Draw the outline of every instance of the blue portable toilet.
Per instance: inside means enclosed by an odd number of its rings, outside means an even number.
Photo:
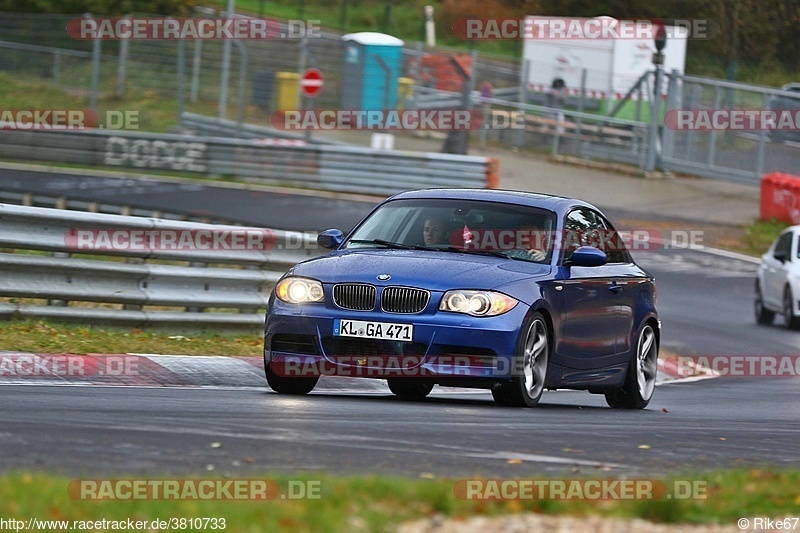
[[[375,110],[392,109],[396,107],[398,96],[398,79],[401,75],[403,41],[390,35],[374,32],[360,32],[345,35],[341,38],[345,41],[345,55],[343,69],[342,109]]]

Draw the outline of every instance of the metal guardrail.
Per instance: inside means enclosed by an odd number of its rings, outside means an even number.
[[[0,253],[0,299],[0,318],[25,317],[134,326],[163,326],[218,330],[243,329],[256,330],[263,322],[263,309],[266,305],[269,291],[285,270],[298,262],[323,253],[312,236],[298,232],[183,222],[151,218],[77,212],[0,204],[0,248],[24,253]],[[270,249],[213,250],[135,249],[77,249],[68,236],[81,229],[96,231],[194,232],[203,231],[269,232]],[[18,299],[34,300],[34,303],[14,301]]]
[[[279,184],[336,191],[381,195],[388,195],[411,189],[429,187],[490,187],[497,182],[497,160],[484,157],[398,151],[380,151],[364,148],[344,146],[271,146],[257,140],[233,139],[108,130],[34,131],[0,130],[0,158],[58,162],[141,170],[155,169],[217,177],[225,176],[244,181],[265,184]]]
[[[33,207],[42,207],[83,212],[111,214],[183,221],[220,224],[236,224],[226,219],[221,219],[210,215],[196,216],[185,214],[171,213],[153,209],[136,208],[129,205],[113,204],[104,202],[81,200],[72,198],[68,195],[48,195],[37,193],[28,193],[5,191],[0,190],[0,203]]]
[[[192,113],[184,112],[180,118],[180,126],[185,132],[195,136],[236,138],[249,139],[278,139],[292,141],[297,141],[314,145],[337,145],[344,146],[348,143],[331,140],[320,139],[315,137],[307,141],[305,135],[284,131],[274,128],[244,123]]]
[[[473,90],[471,102],[474,108],[480,110],[486,115],[485,120],[494,124],[494,118],[504,116],[502,123],[509,124],[509,114],[514,113],[522,116],[524,127],[516,128],[488,128],[477,130],[474,134],[480,137],[481,143],[491,140],[518,147],[543,146],[549,144],[552,156],[572,155],[587,159],[610,160],[629,164],[644,168],[647,149],[647,131],[648,123],[644,122],[609,117],[597,114],[520,102],[499,98],[496,90],[493,98],[482,97]],[[461,93],[414,86],[414,101],[425,109],[456,107],[463,105]],[[500,95],[511,95],[511,89],[505,89]]]

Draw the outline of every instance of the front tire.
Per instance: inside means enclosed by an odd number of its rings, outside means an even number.
[[[643,409],[647,406],[654,392],[657,374],[658,342],[654,329],[650,323],[646,323],[640,333],[635,356],[631,358],[625,384],[622,388],[606,393],[605,397],[608,404],[611,408]]]
[[[514,359],[513,378],[509,381],[498,386],[491,391],[496,403],[503,406],[528,407],[533,407],[537,405],[543,393],[549,360],[551,342],[548,328],[543,316],[540,312],[536,312],[524,324]]]
[[[399,398],[406,400],[422,400],[431,392],[434,385],[433,383],[425,380],[418,380],[406,378],[393,378],[387,380],[390,391]]]
[[[299,395],[303,395],[307,394],[313,390],[319,380],[319,376],[309,377],[293,377],[279,376],[273,372],[269,364],[265,362],[265,373],[268,384],[273,391],[280,394]]]
[[[758,281],[757,280],[755,288],[755,297],[754,308],[756,320],[757,323],[763,325],[768,325],[773,323],[775,317],[775,313],[765,308],[763,302],[763,298]]]
[[[786,327],[793,330],[800,329],[800,318],[794,315],[793,296],[790,286],[787,285],[784,292],[783,307],[783,314]]]

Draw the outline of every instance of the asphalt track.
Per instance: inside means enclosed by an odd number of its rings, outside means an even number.
[[[800,459],[799,378],[722,378],[661,386],[646,411],[608,410],[602,397],[576,392],[547,392],[539,409],[497,408],[485,392],[455,394],[436,392],[424,403],[399,402],[388,393],[359,391],[321,392],[300,398],[279,396],[263,388],[222,389],[53,386],[0,386],[0,469],[5,470],[53,470],[78,475],[82,473],[220,473],[323,471],[341,473],[388,473],[411,476],[428,473],[438,476],[523,476],[538,473],[577,472],[611,476],[653,474],[748,465],[798,466]],[[752,314],[754,263],[689,250],[661,250],[653,252],[634,252],[635,259],[657,276],[664,348],[684,354],[721,355],[797,355],[800,335],[779,326],[755,326]],[[145,186],[131,181],[134,190],[117,191],[128,203],[169,198],[171,206],[237,213],[245,223],[298,229],[298,213],[302,213],[302,230],[333,226],[345,227],[372,204],[319,198],[319,214],[308,205],[310,198],[258,196],[256,201],[247,201],[252,191],[238,192],[222,203],[220,192],[203,185],[176,184]],[[23,178],[27,192],[32,192],[29,174]],[[310,224],[312,213],[320,218]]]
[[[447,395],[436,394],[422,403],[403,402],[386,393],[316,393],[303,397],[286,397],[258,388],[234,390],[56,386],[0,386],[3,408],[0,412],[0,470],[47,470],[71,475],[180,474],[246,475],[250,473],[316,471],[350,474],[383,473],[415,477],[425,474],[453,477],[479,475],[490,477],[552,475],[642,476],[740,466],[800,467],[798,450],[800,389],[797,379],[722,378],[659,387],[650,408],[642,412],[607,409],[602,397],[580,392],[547,392],[537,409],[497,408],[486,393]]]
[[[0,184],[1,191],[36,195],[82,201],[134,207],[154,211],[231,221],[253,226],[304,231],[319,231],[333,227],[349,230],[378,202],[339,199],[334,195],[320,193],[290,194],[232,186],[216,185],[200,180],[136,177],[104,177],[46,171],[3,169]]]

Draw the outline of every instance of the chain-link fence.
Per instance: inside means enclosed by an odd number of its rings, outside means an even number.
[[[522,63],[454,49],[425,47],[422,43],[406,43],[402,48],[398,77],[397,106],[420,109],[478,109],[494,123],[516,114],[523,127],[485,129],[472,133],[473,142],[491,142],[582,158],[620,161],[638,166],[755,183],[762,174],[773,171],[800,174],[800,134],[796,131],[774,131],[717,128],[677,130],[663,118],[673,111],[707,111],[800,109],[800,93],[716,80],[667,74],[662,86],[665,102],[651,109],[654,82],[652,73],[615,88],[608,72],[585,65],[560,66],[535,60]],[[349,51],[341,33],[318,31],[308,39],[284,38],[228,42],[209,40],[123,40],[75,41],[66,31],[67,23],[82,16],[0,13],[0,73],[38,87],[45,85],[85,107],[122,110],[142,110],[162,118],[158,124],[143,117],[138,126],[143,129],[167,130],[177,126],[182,110],[269,126],[275,110],[305,108],[340,110],[358,82],[345,74]],[[324,72],[324,88],[315,99],[299,99],[298,73],[311,66]],[[224,48],[230,45],[229,80],[223,84]],[[361,81],[365,86],[376,81],[375,74]],[[281,25],[281,34],[297,35]],[[26,95],[16,94],[16,105]]]
[[[670,94],[667,105],[674,113],[681,111],[686,113],[687,129],[675,129],[681,125],[668,122],[664,132],[664,144],[661,159],[665,169],[706,176],[753,183],[758,183],[762,175],[773,172],[800,175],[800,132],[796,129],[800,124],[782,124],[789,129],[780,129],[780,120],[800,117],[800,92],[786,91],[739,83],[687,76],[673,76],[670,81]],[[769,131],[762,127],[764,112],[774,112],[779,128]],[[747,111],[741,117],[741,127],[735,127],[736,111]],[[755,127],[747,129],[751,116]]]

